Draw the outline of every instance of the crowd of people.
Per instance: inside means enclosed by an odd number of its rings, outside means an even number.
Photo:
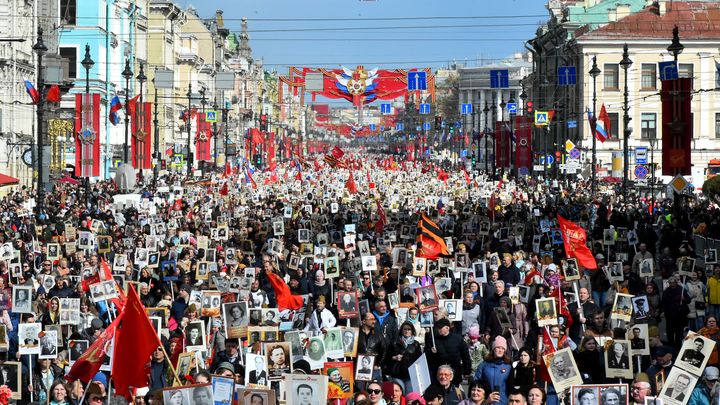
[[[322,157],[285,163],[273,172],[229,171],[191,180],[165,172],[155,181],[147,176],[135,191],[120,190],[112,181],[95,182],[88,188],[68,183],[53,185],[38,219],[34,211],[36,194],[25,188],[0,199],[0,385],[8,386],[16,403],[72,404],[128,401],[112,394],[112,349],[92,381],[68,380],[66,376],[118,314],[117,300],[134,287],[162,343],[147,361],[148,387],[138,388],[133,403],[208,404],[230,395],[237,404],[514,404],[647,404],[650,397],[675,405],[717,404],[719,365],[720,267],[716,259],[720,241],[720,208],[702,198],[624,200],[611,189],[593,196],[588,183],[508,177],[496,181],[467,169],[446,171],[429,163],[395,161],[391,156],[347,152],[340,167],[323,162]],[[596,268],[588,268],[569,250],[557,219],[559,215],[584,229]]]

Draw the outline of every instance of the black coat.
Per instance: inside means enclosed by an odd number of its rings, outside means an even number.
[[[523,392],[528,392],[529,388],[538,381],[539,373],[538,366],[525,367],[521,367],[519,363],[512,368],[506,385],[509,392],[517,389]]]
[[[410,346],[405,346],[405,344],[398,339],[389,349],[386,361],[387,366],[385,367],[386,373],[396,378],[409,379],[409,368],[422,354],[422,348],[418,341],[414,341]],[[403,355],[402,359],[398,362],[392,358],[397,355]]]
[[[435,339],[435,343],[436,353],[432,352],[433,344],[431,333],[426,333],[425,338],[425,352],[427,355],[431,378],[435,379],[439,366],[446,364],[451,366],[454,371],[453,383],[457,385],[462,381],[462,376],[467,375],[471,373],[471,363],[467,345],[460,334],[455,333],[451,333],[446,336],[439,335],[434,329]]]

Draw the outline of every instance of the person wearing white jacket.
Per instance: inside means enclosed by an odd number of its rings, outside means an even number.
[[[336,319],[332,312],[324,307],[326,304],[324,296],[320,296],[316,301],[316,309],[312,312],[305,328],[305,330],[316,332],[320,332],[328,328],[336,327]]]

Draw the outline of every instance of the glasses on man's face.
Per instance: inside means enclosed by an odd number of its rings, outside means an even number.
[[[368,393],[372,395],[378,395],[382,393],[382,390],[380,389],[368,389]]]
[[[93,396],[90,397],[90,401],[93,402],[101,402],[105,400],[105,397],[102,397],[93,395]]]

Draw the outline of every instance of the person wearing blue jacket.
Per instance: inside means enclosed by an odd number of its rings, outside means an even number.
[[[506,354],[507,350],[507,340],[501,336],[497,336],[493,342],[491,353],[487,356],[485,360],[477,369],[474,376],[476,380],[482,380],[490,387],[491,391],[499,393],[501,399],[500,403],[507,404],[507,381],[510,376],[512,367],[511,360]]]
[[[688,405],[710,405],[712,392],[714,387],[720,378],[720,371],[717,367],[709,366],[704,370],[702,378],[699,379],[688,401]]]

